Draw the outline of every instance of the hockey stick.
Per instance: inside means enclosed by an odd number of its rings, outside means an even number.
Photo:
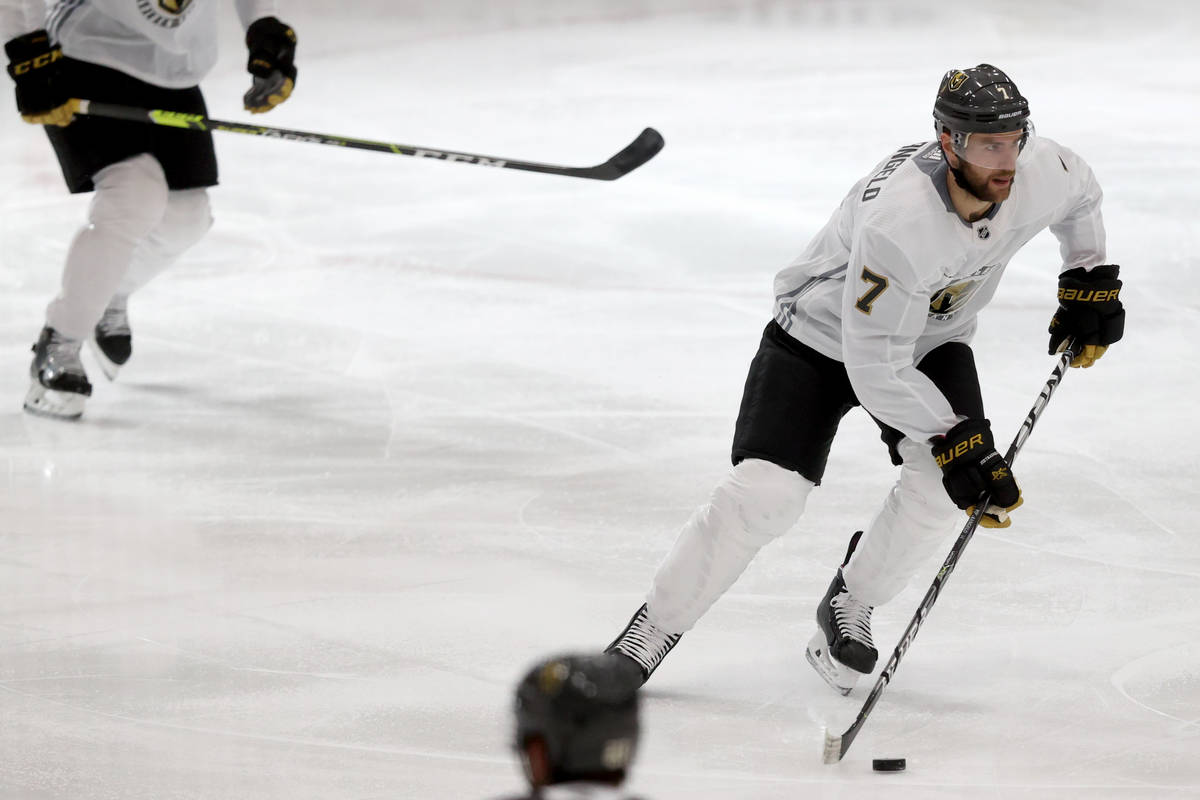
[[[653,128],[646,128],[627,146],[603,163],[589,167],[571,167],[402,144],[398,144],[325,134],[211,119],[202,115],[134,107],[79,99],[79,114],[196,130],[213,130],[391,153],[401,155],[501,168],[608,181],[616,180],[644,164],[656,155],[665,145],[662,135]]]
[[[890,681],[923,622],[935,603],[942,588],[955,568],[963,552],[973,536],[990,498],[985,497],[976,507],[957,539],[914,615],[854,721],[840,736],[831,734],[827,728],[824,734],[823,762],[833,765],[841,760],[851,745]],[[1069,340],[1055,368],[1026,417],[1006,454],[1006,460],[1011,466],[1057,387],[1061,382],[1075,354],[1077,346],[1074,340]]]

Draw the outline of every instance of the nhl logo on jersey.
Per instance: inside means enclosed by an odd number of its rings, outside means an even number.
[[[990,230],[988,226],[982,226],[977,229],[977,237],[982,240],[988,239],[990,236]]]
[[[187,7],[192,4],[192,0],[158,0],[158,6],[167,13],[176,14],[182,14]]]

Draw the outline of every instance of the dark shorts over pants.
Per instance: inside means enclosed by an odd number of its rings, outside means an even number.
[[[797,472],[815,484],[820,484],[840,421],[848,411],[859,404],[842,362],[827,357],[794,339],[772,319],[764,331],[758,351],[751,362],[734,435],[732,458],[734,465],[747,458],[762,459]],[[966,417],[984,417],[983,404],[973,354],[968,344],[953,342],[935,348],[918,363],[916,368],[927,376],[947,398],[955,412]],[[876,420],[895,464],[901,463],[896,447],[904,434]]]
[[[67,127],[45,126],[46,132],[59,160],[68,189],[74,194],[94,190],[93,176],[103,168],[142,153],[152,154],[162,166],[170,189],[188,189],[217,185],[217,165],[211,132],[160,126],[144,123],[78,115]],[[117,70],[64,57],[62,64],[65,84],[71,95],[78,98],[144,108],[207,114],[205,103],[200,88],[168,89],[151,85]]]

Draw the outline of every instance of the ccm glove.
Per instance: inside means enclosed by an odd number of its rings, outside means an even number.
[[[244,108],[254,113],[265,113],[288,99],[294,88],[297,75],[294,59],[297,40],[295,33],[291,28],[274,17],[264,17],[253,22],[248,28],[246,34],[246,43],[249,53],[247,70],[253,77],[252,87],[244,96]]]
[[[1088,270],[1076,267],[1060,275],[1058,294],[1059,306],[1049,325],[1049,354],[1061,353],[1070,337],[1074,337],[1079,348],[1071,363],[1071,367],[1090,367],[1103,355],[1108,346],[1122,339],[1125,314],[1119,295],[1122,286],[1117,265],[1101,265]]]
[[[936,462],[943,472],[943,484],[949,496],[956,506],[972,515],[977,504],[987,495],[989,504],[979,522],[986,528],[1007,528],[1011,523],[1007,513],[1022,504],[1021,492],[1007,462],[995,449],[989,421],[985,419],[968,419],[957,424],[944,435],[932,439],[932,452]]]
[[[5,50],[10,62],[6,70],[16,83],[16,105],[24,121],[34,124],[67,126],[72,121],[74,113],[78,110],[78,101],[69,97],[62,85],[61,70],[62,51],[59,46],[51,44],[47,30],[41,29],[6,42]]]

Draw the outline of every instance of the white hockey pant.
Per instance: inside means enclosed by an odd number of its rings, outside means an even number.
[[[152,155],[142,154],[103,168],[94,177],[95,190],[88,211],[87,222],[77,233],[68,250],[60,294],[48,305],[46,323],[69,338],[86,339],[114,297],[124,298],[165,269],[207,232],[213,223],[206,189],[169,190],[161,165]]]
[[[858,599],[871,606],[882,605],[900,593],[920,566],[955,529],[955,522],[966,523],[963,513],[952,503],[942,486],[942,472],[935,462],[928,446],[904,438],[898,448],[904,460],[900,476],[881,508],[864,532],[847,566],[843,568],[843,578],[849,590]]]
[[[761,548],[790,529],[801,515],[814,484],[796,473],[763,460],[747,459],[736,465],[714,490],[708,504],[696,510],[680,532],[671,550],[659,568],[647,599],[648,618],[659,628],[670,633],[682,633],[690,629],[721,595],[731,587]]]

